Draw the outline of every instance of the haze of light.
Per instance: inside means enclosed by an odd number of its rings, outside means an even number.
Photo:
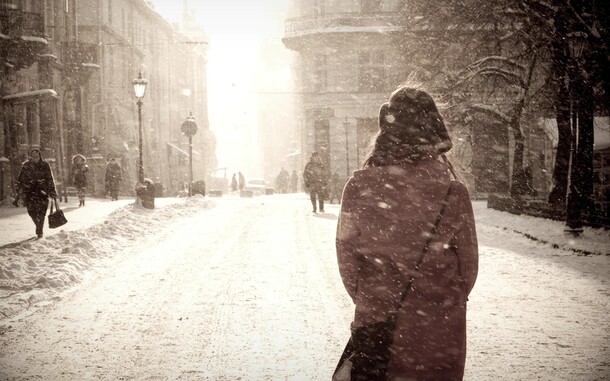
[[[271,20],[272,11],[286,8],[288,0],[205,0],[189,2],[188,7],[194,10],[197,21],[201,23],[208,39],[208,101],[210,128],[215,132],[218,140],[216,152],[220,167],[227,166],[230,172],[244,171],[259,178],[261,174],[259,153],[256,147],[257,105],[257,80],[259,76],[260,59],[258,49],[261,38],[274,32],[273,28],[284,20]],[[171,22],[181,22],[183,13],[183,3],[172,0],[155,0],[155,10]]]

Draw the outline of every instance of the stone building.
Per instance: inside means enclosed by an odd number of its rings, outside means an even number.
[[[124,177],[122,194],[132,194],[137,180],[138,154],[138,116],[132,81],[140,73],[149,81],[144,100],[143,113],[143,156],[145,176],[163,184],[170,195],[181,190],[188,179],[188,139],[181,134],[180,125],[191,111],[199,124],[199,132],[194,139],[193,155],[195,179],[205,178],[214,164],[213,137],[208,129],[205,42],[187,37],[164,19],[145,0],[67,0],[63,1],[1,0],[0,5],[0,98],[0,160],[2,168],[0,199],[5,200],[13,193],[14,180],[31,147],[41,147],[44,156],[51,162],[60,193],[64,196],[69,186],[70,157],[77,153],[85,154],[91,167],[89,192],[98,195],[104,194],[103,180],[106,161],[109,156],[118,156],[123,166]]]
[[[378,110],[380,105],[387,101],[389,93],[405,80],[400,58],[392,43],[393,33],[399,30],[400,17],[395,13],[399,0],[343,0],[337,1],[313,0],[293,0],[292,17],[286,20],[283,42],[286,47],[299,53],[299,59],[294,71],[297,77],[300,115],[305,162],[313,151],[319,152],[331,173],[336,171],[341,176],[347,178],[356,169],[360,167],[368,151],[370,142],[378,128]]]

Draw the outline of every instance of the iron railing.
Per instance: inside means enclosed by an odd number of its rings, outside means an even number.
[[[372,29],[376,28],[380,31],[384,31],[396,29],[401,25],[401,17],[392,12],[381,12],[373,14],[364,14],[356,12],[345,12],[341,13],[329,13],[312,16],[298,17],[285,20],[285,37],[297,37],[306,34],[315,33],[316,29],[322,32],[329,29],[338,30],[356,27],[362,28],[367,27]]]

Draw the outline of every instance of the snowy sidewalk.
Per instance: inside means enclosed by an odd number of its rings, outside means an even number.
[[[572,253],[576,255],[610,255],[610,231],[602,228],[596,229],[585,226],[583,234],[577,238],[564,235],[563,230],[565,226],[565,222],[552,220],[524,215],[516,215],[487,208],[487,201],[473,201],[473,207],[477,226],[479,225],[485,225],[518,234],[541,244],[564,250],[567,253]]]
[[[135,198],[122,198],[116,201],[112,201],[108,199],[92,198],[87,198],[85,207],[79,207],[78,197],[69,197],[68,203],[60,202],[60,207],[64,212],[68,223],[60,228],[54,229],[48,229],[48,222],[45,221],[44,234],[45,237],[54,235],[61,231],[74,231],[88,228],[93,225],[104,221],[107,216],[114,211],[129,204],[134,204]],[[15,208],[11,206],[7,207],[0,207],[0,250],[7,245],[11,246],[29,239],[35,237],[35,227],[25,207]],[[155,201],[156,207],[162,207],[185,199],[176,198],[157,198]]]

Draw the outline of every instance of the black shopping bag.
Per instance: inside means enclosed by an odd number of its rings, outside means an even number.
[[[49,228],[53,229],[62,226],[68,222],[64,215],[63,211],[60,209],[56,197],[51,203],[50,213],[48,217]],[[54,212],[54,205],[56,210]]]

